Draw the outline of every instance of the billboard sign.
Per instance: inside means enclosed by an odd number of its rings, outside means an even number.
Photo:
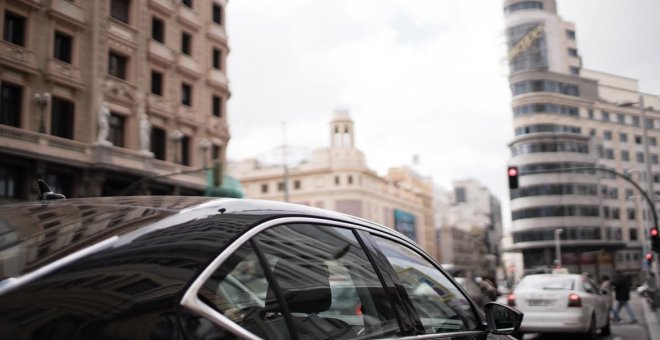
[[[394,226],[397,231],[403,234],[412,240],[417,242],[416,235],[416,219],[414,215],[410,213],[400,210],[394,209]]]

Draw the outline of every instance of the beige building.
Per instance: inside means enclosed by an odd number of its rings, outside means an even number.
[[[365,155],[355,147],[354,123],[346,111],[336,111],[329,126],[330,147],[315,150],[308,161],[287,170],[288,182],[284,181],[284,170],[281,165],[267,166],[254,159],[245,160],[229,165],[228,173],[240,180],[245,192],[245,197],[274,200],[287,200],[291,202],[338,211],[370,220],[398,230],[418,243],[432,255],[436,255],[432,208],[432,189],[430,180],[421,176],[408,167],[391,168],[386,176],[380,176],[373,170],[367,167]]]
[[[188,171],[210,164],[211,159],[224,160],[228,136],[226,104],[230,94],[226,74],[227,37],[225,31],[225,0],[101,0],[95,1],[75,0],[17,1],[0,1],[0,25],[2,32],[0,49],[0,201],[34,199],[37,193],[35,178],[43,177],[58,191],[73,197],[120,194],[128,186],[143,177]],[[202,194],[207,181],[200,171],[186,174],[156,178],[138,188],[137,192],[157,194]]]
[[[523,253],[525,270],[535,270],[552,266],[555,259],[555,232],[559,236],[562,250],[561,263],[574,272],[590,272],[595,275],[611,274],[618,269],[637,275],[642,267],[645,233],[652,223],[638,192],[628,182],[602,171],[580,170],[546,172],[562,168],[598,167],[628,174],[651,194],[655,194],[654,183],[660,182],[660,172],[658,140],[660,136],[660,97],[640,92],[637,80],[584,69],[577,46],[575,26],[559,17],[555,0],[530,1],[504,0],[508,44],[515,137],[510,146],[512,154],[510,164],[520,167],[520,188],[511,191],[512,233],[512,250]],[[644,104],[640,111],[640,98]]]
[[[436,217],[436,225],[438,236],[438,244],[442,244],[438,251],[442,263],[456,265],[468,270],[477,275],[485,276],[490,275],[494,277],[500,264],[500,245],[502,237],[502,218],[500,202],[485,186],[475,179],[453,181],[453,191],[446,191],[437,187],[434,200]]]

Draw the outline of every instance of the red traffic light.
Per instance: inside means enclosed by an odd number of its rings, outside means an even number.
[[[653,258],[653,254],[649,252],[649,254],[648,252],[645,256],[645,259],[650,262]]]
[[[518,174],[518,169],[515,167],[510,167],[508,170],[508,175],[511,176],[517,176]]]
[[[651,228],[650,233],[651,236],[653,237],[657,237],[659,233],[657,228]]]
[[[518,178],[519,172],[517,167],[513,166],[509,167],[508,166],[507,175],[508,173],[509,185],[509,189],[517,189],[518,187]]]

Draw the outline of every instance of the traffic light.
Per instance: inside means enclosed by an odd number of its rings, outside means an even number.
[[[509,180],[509,189],[517,189],[518,187],[518,178],[519,174],[518,167],[513,166],[509,166],[507,172]]]
[[[650,234],[651,244],[652,250],[656,252],[656,253],[660,253],[660,234],[657,226],[650,229],[650,231],[649,236]]]
[[[652,264],[653,260],[653,254],[652,252],[648,252],[645,256],[644,259],[645,257],[646,264],[650,266]]]

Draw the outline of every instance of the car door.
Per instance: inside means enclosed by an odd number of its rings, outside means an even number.
[[[390,235],[372,233],[369,238],[381,256],[385,258],[390,265],[390,276],[402,290],[402,294],[408,298],[412,307],[411,317],[421,326],[417,328],[419,338],[479,339],[485,339],[487,336],[482,318],[478,315],[478,311],[459,286],[447,277],[431,259],[418,249],[407,242]]]
[[[602,293],[599,288],[599,286],[589,279],[584,279],[584,288],[587,293],[589,293],[589,298],[593,303],[594,311],[596,315],[597,321],[597,325],[599,328],[605,326],[608,320],[609,316],[609,300]]]
[[[392,292],[383,282],[382,278],[353,225],[310,218],[283,218],[260,225],[241,237],[224,252],[198,277],[182,300],[182,304],[186,309],[204,317],[227,331],[222,334],[208,327],[201,330],[198,326],[186,334],[192,339],[225,338],[233,337],[275,339],[324,339],[391,338],[411,335],[410,319],[396,308]]]

